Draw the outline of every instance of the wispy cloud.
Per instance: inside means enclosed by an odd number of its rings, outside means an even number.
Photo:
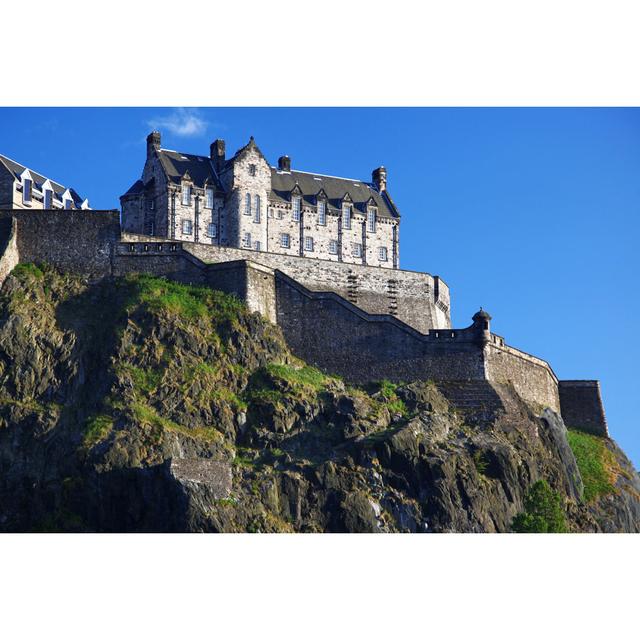
[[[204,133],[207,127],[207,122],[199,113],[197,109],[191,108],[176,108],[170,115],[150,120],[148,124],[151,128],[156,129],[165,130],[176,136],[185,137],[197,136]]]

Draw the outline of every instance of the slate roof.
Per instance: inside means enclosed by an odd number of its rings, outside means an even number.
[[[0,154],[0,164],[4,165],[7,170],[12,173],[15,179],[20,179],[21,175],[28,167],[16,162],[5,156]],[[54,192],[54,197],[58,202],[62,202],[62,196],[68,188],[58,183],[53,180],[49,179]],[[34,187],[41,192],[43,184],[48,179],[30,168],[29,169],[34,181]],[[75,205],[79,208],[84,200],[74,189],[69,188],[69,190]]]
[[[158,154],[162,166],[168,179],[172,182],[179,184],[183,176],[187,171],[195,186],[200,188],[204,188],[206,182],[216,187],[221,188],[211,161],[209,157],[182,153],[161,148]]]
[[[284,172],[272,167],[272,197],[277,200],[289,201],[291,192],[298,184],[304,201],[311,205],[316,205],[316,196],[322,189],[325,193],[330,208],[341,209],[344,196],[348,194],[353,202],[356,209],[364,213],[369,201],[373,199],[378,209],[378,217],[400,218],[400,214],[386,193],[380,194],[373,184],[352,179],[342,178],[293,170],[289,172]]]

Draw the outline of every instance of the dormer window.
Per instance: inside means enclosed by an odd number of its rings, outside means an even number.
[[[43,208],[46,209],[52,209],[53,207],[53,191],[50,189],[46,189],[44,190],[43,199]]]
[[[256,174],[256,165],[254,164],[250,164],[249,167],[249,175],[251,176],[255,176]]]
[[[326,200],[319,200],[317,204],[318,224],[324,226],[326,225]]]
[[[342,229],[351,229],[351,213],[352,205],[349,203],[343,203],[342,210]]]
[[[367,231],[373,233],[377,232],[376,231],[377,211],[375,207],[369,207],[367,214]]]
[[[32,187],[32,180],[28,178],[23,178],[23,203],[28,204],[26,203],[31,203]]]
[[[245,215],[251,215],[251,196],[248,192],[245,197]]]
[[[294,196],[292,200],[292,215],[294,221],[300,221],[301,211],[301,198],[298,196]]]
[[[189,185],[184,185],[182,191],[182,205],[186,206],[190,206],[191,202],[191,186]]]
[[[72,208],[72,199],[70,198],[65,198],[64,201],[64,209],[67,210],[71,210]]]

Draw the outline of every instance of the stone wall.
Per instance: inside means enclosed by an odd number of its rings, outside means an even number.
[[[119,215],[118,211],[46,210],[36,212],[25,210],[2,210],[0,214],[0,219],[15,218],[17,225],[17,248],[21,262],[46,262],[63,271],[78,273],[92,277],[99,277],[110,274],[112,270],[112,253],[120,234]]]
[[[6,278],[13,269],[19,262],[19,254],[17,246],[17,224],[15,218],[4,218],[0,220],[0,286],[3,284]]]
[[[450,328],[450,310],[449,288],[440,278],[423,273],[408,271],[385,269],[379,267],[348,264],[322,260],[194,243],[182,242],[182,249],[206,263],[215,263],[233,260],[247,260],[273,269],[277,269],[314,291],[333,291],[369,313],[393,315],[423,333],[427,333],[432,328]],[[156,239],[130,234],[123,234],[124,241],[152,242]]]
[[[562,380],[559,384],[559,394],[563,419],[566,425],[598,436],[609,437],[608,428],[602,401],[599,380]]]
[[[539,412],[547,407],[560,414],[560,400],[558,394],[558,380],[548,363],[540,359],[505,344],[503,339],[492,334],[492,339],[485,348],[486,375],[488,380],[501,384],[512,384],[518,394]]]

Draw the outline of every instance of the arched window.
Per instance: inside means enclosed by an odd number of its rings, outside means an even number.
[[[251,215],[251,196],[248,192],[245,197],[245,215]]]
[[[255,203],[254,222],[259,223],[260,223],[261,217],[261,199],[259,195],[255,195]]]

